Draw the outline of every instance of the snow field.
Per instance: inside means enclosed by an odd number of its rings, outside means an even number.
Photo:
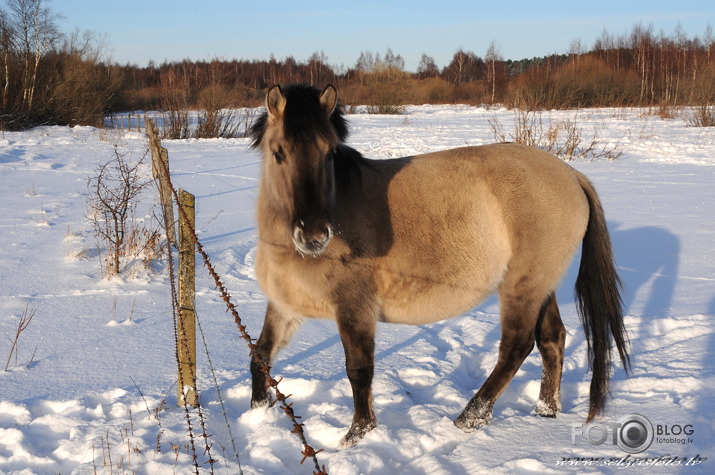
[[[26,307],[37,311],[6,371],[0,373],[0,472],[13,474],[86,473],[193,473],[184,410],[176,408],[175,367],[167,272],[137,270],[134,276],[102,280],[96,245],[85,216],[86,181],[100,162],[110,159],[114,145],[138,158],[144,153],[146,140],[141,134],[100,131],[90,127],[44,127],[0,136],[0,328],[0,361],[5,362],[19,317]],[[590,378],[584,337],[572,299],[578,256],[557,293],[567,333],[562,392],[563,413],[551,420],[531,415],[538,398],[541,362],[537,351],[531,354],[495,406],[492,424],[467,435],[451,424],[494,366],[499,341],[498,304],[494,297],[463,316],[422,327],[379,325],[373,398],[380,425],[353,449],[337,450],[352,417],[352,397],[344,369],[342,347],[333,321],[307,321],[273,366],[304,425],[308,441],[321,452],[317,458],[333,474],[392,474],[559,473],[585,469],[591,472],[620,473],[625,469],[596,460],[591,465],[563,465],[563,458],[622,459],[626,454],[613,444],[592,445],[579,436],[573,444],[573,430],[585,421]],[[580,161],[571,163],[594,181],[603,201],[622,278],[634,367],[630,378],[616,368],[604,422],[615,421],[627,413],[643,414],[656,426],[693,425],[692,442],[654,442],[647,451],[630,458],[662,458],[627,468],[658,473],[712,473],[715,442],[715,260],[711,251],[715,236],[715,130],[687,127],[683,119],[664,120],[643,110],[598,109],[575,112],[543,112],[544,120],[574,119],[587,137],[596,129],[602,145],[620,147],[624,154],[616,161]],[[196,194],[198,234],[226,283],[252,336],[259,335],[265,306],[252,269],[256,243],[254,210],[260,159],[245,139],[166,141],[175,184]],[[239,473],[233,450],[235,444],[244,473],[312,473],[308,460],[300,466],[301,448],[286,417],[277,408],[251,410],[247,348],[200,265],[197,280],[198,311],[234,441],[231,437],[200,340],[199,345],[199,384],[217,473]],[[461,106],[414,106],[401,116],[350,115],[351,145],[370,157],[395,157],[494,141],[490,120],[498,119],[508,132],[514,117],[512,111]],[[694,458],[709,458],[695,466],[669,465],[662,457]],[[153,220],[154,195],[146,195],[140,217]],[[200,439],[196,443],[202,470],[209,471]]]

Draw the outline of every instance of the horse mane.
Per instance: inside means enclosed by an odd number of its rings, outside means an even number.
[[[335,169],[335,178],[342,187],[348,187],[353,176],[357,177],[359,183],[362,183],[362,171],[360,165],[374,170],[373,165],[358,151],[344,144],[339,144],[333,154]]]
[[[348,184],[352,176],[356,176],[361,181],[360,165],[369,165],[368,161],[359,152],[344,144],[349,134],[348,125],[342,105],[338,104],[329,118],[326,117],[325,111],[320,104],[321,90],[305,84],[293,84],[280,87],[286,100],[286,104],[283,117],[284,135],[288,140],[303,144],[312,142],[318,136],[326,138],[330,137],[333,133],[337,136],[338,144],[333,152],[336,179],[343,184]],[[252,140],[251,147],[255,149],[259,147],[265,134],[268,123],[268,111],[263,111],[248,130],[248,134]]]
[[[328,120],[325,111],[320,104],[321,91],[315,87],[304,84],[293,84],[280,87],[286,101],[283,119],[285,137],[289,140],[301,143],[309,143],[317,136],[328,138],[334,133],[337,137],[339,143],[344,143],[349,134],[347,122],[345,118],[342,105],[338,104]],[[254,122],[247,133],[252,139],[252,147],[257,148],[260,144],[266,131],[268,120],[268,112],[264,111]]]

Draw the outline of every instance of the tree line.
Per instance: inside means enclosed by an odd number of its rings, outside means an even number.
[[[41,124],[100,125],[107,113],[142,110],[178,111],[198,109],[212,111],[235,107],[252,107],[261,104],[265,89],[272,84],[301,82],[321,86],[331,82],[339,88],[344,105],[369,105],[376,112],[396,111],[405,104],[444,103],[495,104],[534,109],[615,106],[715,105],[715,39],[709,26],[701,37],[689,37],[679,26],[673,33],[655,32],[652,26],[635,25],[630,32],[617,36],[605,30],[590,48],[574,40],[567,53],[516,61],[504,58],[493,41],[483,56],[459,47],[448,64],[440,69],[432,57],[423,53],[416,72],[406,72],[403,57],[389,49],[384,53],[364,51],[351,68],[332,66],[323,52],[316,52],[303,62],[290,56],[282,59],[181,61],[146,65],[120,65],[106,58],[102,39],[90,33],[61,34],[57,26],[57,17],[45,5],[45,0],[7,0],[7,9],[0,8],[0,129],[20,129]]]
[[[139,67],[131,65],[114,66],[124,80],[123,87],[113,106],[117,110],[163,109],[171,89],[179,85],[184,92],[183,100],[189,107],[204,107],[207,93],[219,89],[226,107],[255,106],[261,103],[265,89],[273,84],[302,82],[321,86],[330,82],[339,88],[343,102],[349,105],[393,105],[436,103],[500,104],[532,108],[564,108],[614,106],[669,106],[711,104],[715,102],[715,40],[709,28],[703,37],[688,38],[680,29],[671,35],[655,34],[652,27],[635,25],[630,33],[616,37],[605,30],[590,49],[586,49],[577,40],[572,43],[568,53],[521,60],[505,60],[493,42],[483,57],[462,48],[456,51],[448,64],[440,69],[430,55],[423,53],[416,72],[405,71],[403,58],[388,48],[385,54],[365,51],[350,68],[331,66],[323,52],[315,52],[307,61],[299,62],[294,58],[259,60],[240,60],[184,61]]]
[[[104,46],[100,38],[89,32],[62,33],[58,27],[58,16],[47,7],[44,0],[7,0],[5,9],[0,7],[0,129],[19,129],[42,124],[64,124],[68,125],[85,124],[97,125],[101,123],[103,114],[113,106],[116,94],[123,86],[124,82],[118,71],[109,66],[104,57]]]

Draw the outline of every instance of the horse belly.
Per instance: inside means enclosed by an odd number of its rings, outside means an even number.
[[[489,250],[476,248],[472,252],[444,254],[435,259],[417,256],[412,257],[412,266],[398,271],[396,266],[385,265],[378,273],[378,286],[382,309],[382,319],[388,323],[419,324],[429,323],[457,316],[471,309],[495,292],[501,282],[506,271],[510,253],[507,242],[485,243]]]
[[[469,310],[477,305],[493,292],[493,290],[485,290],[480,293],[473,293],[469,294],[445,287],[436,288],[431,291],[417,294],[407,291],[403,293],[402,298],[393,298],[383,302],[382,313],[382,320],[389,323],[420,325],[454,317]]]

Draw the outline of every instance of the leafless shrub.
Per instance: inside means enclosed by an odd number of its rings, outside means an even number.
[[[689,126],[696,127],[715,127],[715,104],[700,104],[702,105],[695,106],[691,109],[689,114],[686,115],[686,121]]]
[[[581,131],[576,125],[576,120],[565,120],[552,123],[545,135],[548,150],[558,156],[563,157],[574,157],[579,151],[579,147],[581,143]]]
[[[151,268],[153,264],[161,260],[164,254],[163,241],[163,234],[159,228],[147,228],[144,223],[140,223],[137,221],[132,221],[127,237],[126,242],[125,260],[128,262],[124,269],[129,269],[134,264],[138,264],[138,269],[147,269]]]
[[[380,77],[379,82],[372,87],[365,88],[367,92],[364,97],[364,103],[367,104],[366,108],[367,114],[399,115],[405,113],[405,102],[403,97],[405,93],[403,81],[402,77],[389,78],[386,76]]]
[[[507,135],[503,125],[496,116],[492,119],[488,119],[488,122],[492,130],[493,135],[496,142],[500,143],[504,143],[508,142]]]
[[[514,109],[514,132],[508,135],[514,142],[543,149],[567,161],[579,158],[584,159],[596,159],[603,158],[614,160],[620,157],[622,153],[618,145],[611,146],[601,145],[597,129],[594,133],[590,141],[584,142],[581,129],[577,125],[576,118],[550,122],[545,129],[541,111],[536,111],[524,109]],[[489,121],[496,142],[507,142],[507,134],[501,124],[496,117]]]
[[[7,371],[10,365],[10,364],[14,352],[15,355],[15,364],[17,367],[18,353],[18,344],[21,334],[26,330],[36,313],[35,308],[30,311],[27,305],[23,313],[20,317],[14,338],[11,339],[11,346],[4,370]]]
[[[680,107],[672,105],[666,102],[661,102],[657,107],[657,109],[653,112],[663,120],[669,120],[674,119],[680,115]]]
[[[237,135],[240,124],[237,123],[236,110],[224,108],[231,100],[232,93],[230,89],[214,79],[213,83],[204,88],[199,95],[199,105],[202,107],[203,111],[199,113],[197,128],[193,134],[195,138],[231,138]]]
[[[197,128],[193,134],[194,138],[226,138],[245,137],[256,115],[256,109],[217,109],[207,109],[199,114]]]
[[[120,153],[117,146],[114,146],[114,158],[99,166],[95,175],[88,180],[87,217],[92,225],[98,244],[100,259],[104,264],[105,275],[109,278],[120,273],[136,260],[142,260],[147,268],[150,263],[158,259],[160,246],[161,235],[158,229],[148,229],[136,216],[136,208],[143,191],[151,184],[150,180],[143,177],[140,169],[147,152],[138,161],[131,163],[127,157],[128,153]],[[107,253],[106,257],[102,259],[102,248]]]
[[[525,108],[514,108],[514,131],[512,138],[515,142],[529,146],[536,147],[540,146],[544,138],[543,124],[541,111],[537,111]]]
[[[230,110],[207,110],[200,113],[196,130],[193,134],[195,138],[231,138],[236,136],[238,131],[238,126],[235,122],[234,112]]]
[[[601,145],[597,130],[595,130],[590,140],[585,142],[582,137],[582,131],[577,125],[575,117],[572,121],[568,119],[552,123],[545,136],[546,138],[544,149],[558,156],[567,161],[578,158],[585,159],[594,159],[605,158],[610,160],[614,160],[620,157],[622,152],[617,145],[611,146]]]
[[[170,110],[162,112],[162,122],[163,126],[162,131],[162,138],[169,139],[182,139],[189,138],[189,110]]]
[[[162,110],[163,119],[162,121],[163,127],[162,134],[163,138],[172,139],[184,139],[190,137],[189,122],[189,109],[192,102],[190,95],[190,82],[187,74],[181,74],[171,67],[166,73],[161,75],[160,92],[160,106]]]
[[[403,114],[406,108],[402,105],[396,104],[383,103],[381,104],[375,104],[367,106],[367,110],[368,114],[398,115]]]

